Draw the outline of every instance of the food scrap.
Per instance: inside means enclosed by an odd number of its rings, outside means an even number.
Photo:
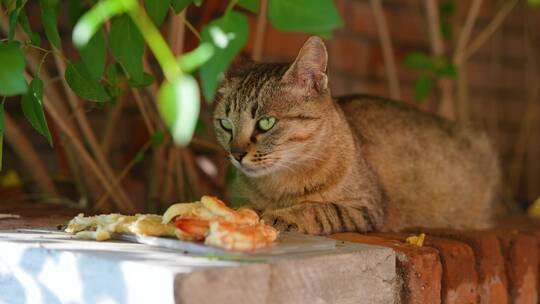
[[[247,208],[236,210],[227,207],[225,203],[215,197],[203,196],[200,201],[189,203],[180,203],[170,206],[163,215],[139,214],[132,216],[117,214],[111,214],[85,217],[81,214],[71,220],[65,231],[81,238],[101,241],[110,239],[112,233],[173,237],[186,241],[200,241],[207,245],[223,248],[228,250],[245,251],[270,246],[276,239],[279,231],[261,222],[256,212]]]
[[[426,236],[424,233],[422,233],[418,236],[414,235],[406,238],[406,243],[422,247]]]

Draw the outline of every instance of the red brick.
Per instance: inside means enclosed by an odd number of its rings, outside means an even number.
[[[538,267],[537,275],[540,271],[540,221],[524,216],[520,216],[518,217],[511,217],[506,219],[500,223],[501,230],[506,229],[506,230],[511,229],[515,235],[518,231],[521,233],[536,238],[536,247],[528,245],[532,247],[527,248],[527,251],[537,251]],[[537,293],[540,289],[540,278],[537,277]],[[534,265],[534,256],[532,262]]]
[[[293,61],[296,57],[300,49],[309,36],[308,34],[285,32],[281,32],[272,27],[269,22],[266,31],[266,35],[264,44],[263,57],[271,61]]]
[[[377,29],[373,15],[370,3],[367,1],[351,1],[350,10],[348,17],[345,21],[345,26],[355,32],[361,34],[368,36],[377,37]]]
[[[506,274],[505,263],[500,244],[496,233],[487,231],[475,232],[441,231],[432,233],[466,243],[473,249],[476,261],[476,270],[478,274],[478,287],[479,303],[492,304],[499,304],[509,303],[508,292],[508,282]]]
[[[477,303],[478,276],[476,270],[474,252],[470,246],[463,242],[427,235],[423,246],[432,247],[438,250],[443,270],[441,294],[442,303],[453,304],[458,304]],[[411,234],[393,233],[375,234],[377,235],[398,240],[403,241]]]
[[[538,245],[536,237],[515,231],[507,232],[499,232],[499,239],[501,243],[506,263],[506,269],[509,282],[509,290],[512,303],[537,303],[538,299],[538,269],[539,263],[538,258]]]
[[[427,303],[440,303],[441,280],[442,268],[437,250],[429,247],[419,247],[403,243],[398,241],[377,236],[359,234],[355,233],[341,233],[330,236],[334,239],[360,243],[371,244],[392,248],[397,253],[397,259],[396,263],[398,272],[402,279],[401,299],[401,303],[405,304],[410,303],[420,304]]]
[[[345,71],[353,73],[367,73],[370,65],[377,64],[382,64],[381,60],[377,63],[370,62],[371,60],[373,48],[368,45],[365,41],[360,40],[349,37],[335,37],[327,44],[329,55],[329,62],[332,66],[332,68],[341,71]]]

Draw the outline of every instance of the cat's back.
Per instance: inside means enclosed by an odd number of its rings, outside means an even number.
[[[360,144],[362,156],[377,175],[387,198],[385,230],[398,230],[413,226],[449,228],[484,228],[489,226],[493,218],[494,211],[493,205],[497,197],[500,178],[496,154],[486,135],[469,127],[460,126],[434,115],[426,113],[405,104],[382,98],[366,95],[352,95],[336,98]]]

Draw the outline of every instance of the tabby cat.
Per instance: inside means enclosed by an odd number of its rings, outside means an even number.
[[[326,234],[348,231],[395,231],[413,227],[475,229],[488,228],[494,222],[498,203],[500,176],[496,153],[483,133],[460,126],[403,104],[382,98],[360,95],[332,98],[328,84],[326,47],[320,38],[312,37],[307,40],[293,64],[252,63],[226,77],[221,87],[214,114],[216,134],[219,142],[230,154],[231,162],[239,169],[237,189],[240,197],[252,208],[260,211],[264,220],[281,230],[290,230],[313,234]]]

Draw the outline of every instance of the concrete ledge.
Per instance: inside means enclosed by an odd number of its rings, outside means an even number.
[[[17,234],[0,232],[0,302],[15,303],[233,303],[394,303],[397,299],[397,284],[394,253],[391,249],[363,244],[342,243],[333,251],[268,256],[230,261],[192,255],[168,249],[151,247],[140,244],[117,242],[97,242],[74,240],[62,235]]]

